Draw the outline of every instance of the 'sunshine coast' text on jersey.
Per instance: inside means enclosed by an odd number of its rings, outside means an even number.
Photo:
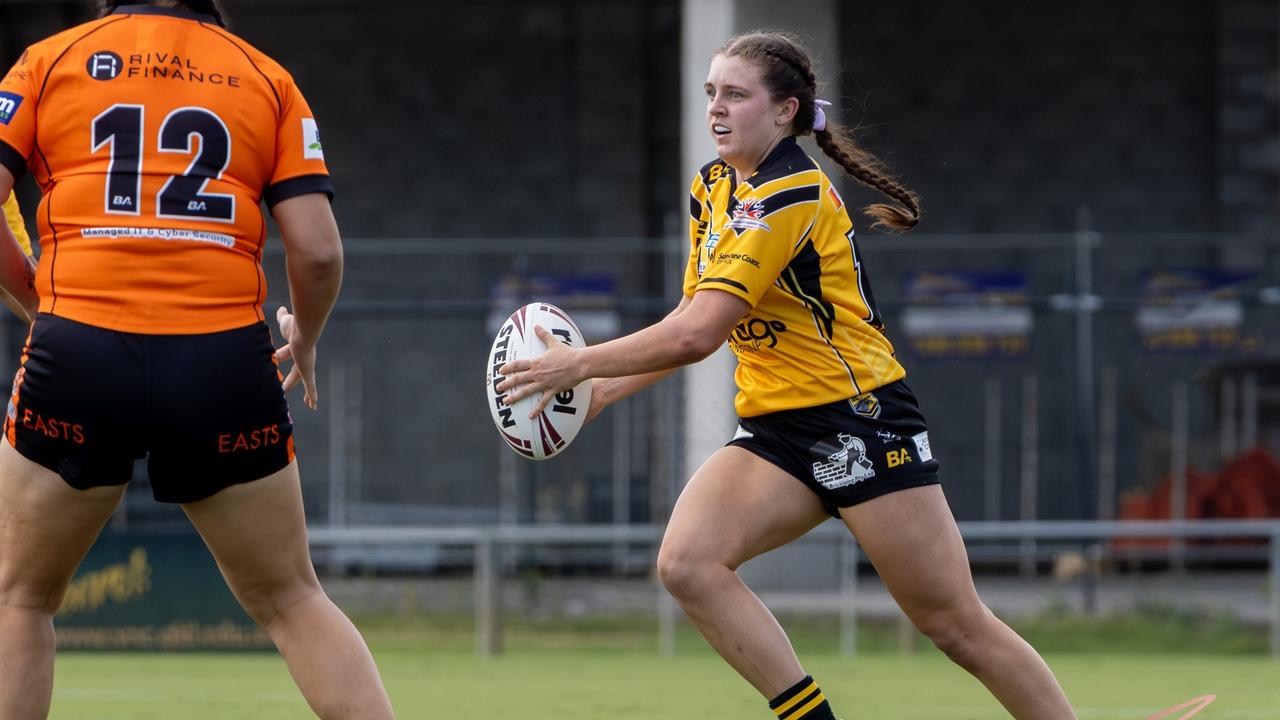
[[[752,308],[730,335],[730,345],[738,359],[736,411],[742,418],[850,399],[905,377],[883,330],[843,200],[826,175],[792,138],[783,139],[751,177],[743,181],[721,160],[704,166],[692,183],[690,202],[691,250],[683,284],[686,297],[705,289],[724,291],[744,299]]]
[[[260,322],[267,286],[259,263],[267,228],[260,203],[274,204],[305,193],[333,194],[314,117],[290,75],[278,64],[206,17],[182,10],[129,4],[111,15],[70,29],[29,47],[0,83],[0,160],[17,178],[30,170],[44,191],[37,217],[42,252],[36,279],[41,311],[117,331],[157,334],[213,333]]]

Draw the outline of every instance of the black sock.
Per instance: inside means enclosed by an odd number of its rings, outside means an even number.
[[[835,720],[833,713],[820,688],[810,675],[805,678],[770,701],[769,705],[779,720]]]

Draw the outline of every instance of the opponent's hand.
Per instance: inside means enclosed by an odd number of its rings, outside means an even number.
[[[508,362],[498,369],[498,373],[506,378],[495,389],[500,392],[510,391],[505,398],[505,404],[509,405],[539,392],[541,396],[530,415],[530,419],[537,417],[554,398],[557,393],[575,387],[585,379],[579,368],[578,356],[581,351],[572,347],[540,326],[535,326],[534,330],[537,336],[547,347],[547,351],[535,358]]]
[[[316,410],[318,397],[315,380],[316,348],[315,343],[301,338],[293,315],[282,305],[278,308],[276,316],[280,332],[286,344],[275,351],[276,362],[292,360],[293,365],[283,383],[283,388],[286,392],[300,382],[304,388],[304,403],[312,410]]]

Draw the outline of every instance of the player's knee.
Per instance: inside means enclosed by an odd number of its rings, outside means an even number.
[[[288,609],[315,596],[323,596],[323,590],[318,583],[305,578],[290,578],[277,581],[259,583],[249,587],[237,587],[235,593],[240,603],[251,619],[264,628],[268,628]]]
[[[989,646],[986,636],[989,622],[993,619],[988,610],[983,606],[951,610],[934,613],[916,623],[919,630],[927,636],[935,646],[961,667],[971,670],[979,663],[983,650]]]
[[[657,564],[658,575],[666,589],[676,598],[686,599],[698,597],[709,585],[710,576],[715,568],[713,563],[700,560],[677,548],[670,548],[664,544],[659,553]]]
[[[66,583],[55,584],[7,578],[0,580],[0,607],[42,611],[51,614],[57,611],[65,593]]]

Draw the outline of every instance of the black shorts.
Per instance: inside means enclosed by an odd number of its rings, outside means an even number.
[[[156,501],[182,503],[202,500],[227,487],[263,478],[287,466],[293,459],[292,423],[275,360],[269,328],[263,323],[227,331],[194,335],[148,335],[113,331],[42,313],[34,321],[14,383],[5,423],[5,437],[23,456],[53,471],[76,489],[125,484],[131,479],[134,460],[144,457]]]
[[[897,490],[939,483],[938,464],[931,452],[925,423],[913,394],[902,380],[850,399],[810,408],[781,411],[750,418],[740,418],[738,432],[728,445],[741,447],[783,469],[815,492],[828,513],[839,518],[839,508],[852,506]]]

